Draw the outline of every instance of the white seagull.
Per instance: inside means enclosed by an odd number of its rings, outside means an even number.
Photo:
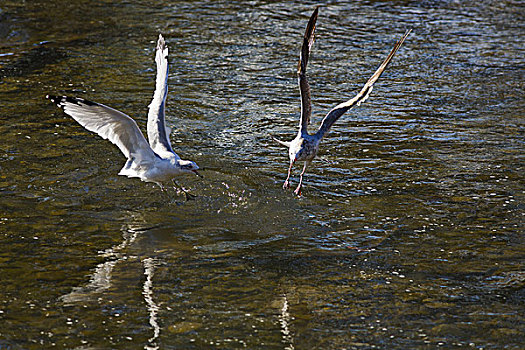
[[[379,78],[392,59],[396,52],[408,36],[411,30],[406,31],[404,35],[395,45],[387,57],[357,95],[353,98],[336,106],[323,119],[317,133],[310,135],[307,130],[310,121],[311,111],[310,87],[306,75],[306,69],[311,48],[314,42],[314,34],[318,11],[318,6],[314,11],[309,20],[304,37],[297,72],[301,98],[301,115],[298,134],[291,142],[285,142],[272,137],[276,141],[280,144],[289,148],[289,155],[290,163],[288,171],[288,175],[284,183],[283,188],[285,189],[290,187],[290,179],[292,167],[296,161],[304,161],[303,169],[300,175],[300,179],[298,187],[294,191],[296,195],[300,195],[303,181],[303,176],[307,167],[315,157],[319,149],[319,145],[324,135],[328,132],[331,127],[343,114],[354,106],[359,104],[367,99],[371,92],[374,84]]]
[[[149,106],[147,129],[149,144],[133,119],[124,113],[99,103],[93,102],[80,98],[61,96],[45,96],[59,107],[63,108],[64,112],[72,117],[79,123],[88,130],[96,133],[103,138],[107,139],[117,146],[128,160],[118,174],[130,177],[138,177],[143,181],[157,183],[163,190],[163,184],[181,174],[192,173],[199,175],[197,171],[199,168],[195,162],[181,159],[173,150],[169,140],[170,128],[165,125],[165,107],[167,94],[168,66],[168,49],[162,36],[160,35],[157,43],[155,60],[157,65],[156,86],[152,102]]]

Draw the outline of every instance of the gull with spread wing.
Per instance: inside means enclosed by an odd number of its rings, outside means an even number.
[[[296,137],[290,142],[285,142],[272,137],[276,141],[289,149],[289,154],[290,164],[288,170],[288,174],[283,186],[284,190],[290,187],[290,178],[293,165],[297,161],[304,161],[304,165],[300,177],[298,186],[294,192],[299,196],[301,193],[303,176],[308,166],[317,154],[321,140],[335,122],[347,111],[353,107],[365,101],[369,96],[372,90],[374,84],[379,78],[409,34],[411,30],[406,31],[404,35],[395,45],[387,57],[376,71],[369,79],[359,93],[353,98],[334,107],[323,119],[317,133],[310,135],[307,130],[310,121],[311,111],[311,105],[310,88],[306,74],[306,70],[311,48],[314,42],[314,35],[317,17],[318,17],[318,6],[312,14],[307,25],[302,45],[297,73],[301,97],[301,115],[298,133]]]
[[[169,138],[170,128],[165,125],[165,109],[167,93],[168,71],[168,50],[163,37],[159,35],[156,50],[155,60],[157,65],[156,86],[152,102],[149,107],[147,126],[148,143],[134,120],[126,114],[107,106],[80,98],[61,96],[45,96],[88,130],[96,133],[103,138],[107,139],[117,146],[128,160],[118,174],[130,177],[138,177],[143,181],[156,183],[163,189],[163,184],[182,174],[191,173],[199,175],[197,171],[199,168],[195,162],[181,159],[173,150]]]

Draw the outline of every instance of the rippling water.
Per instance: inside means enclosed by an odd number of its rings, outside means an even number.
[[[415,29],[364,104],[345,115],[323,142],[319,157],[308,170],[301,199],[281,189],[288,162],[285,150],[270,140],[269,134],[292,140],[300,113],[295,73],[302,33],[315,3],[292,2],[120,1],[8,1],[0,3],[0,325],[0,349],[75,348],[165,348],[372,349],[450,348],[517,349],[524,346],[524,138],[524,7],[519,1],[391,1],[336,2],[322,6],[309,70],[316,126],[329,109],[357,92],[407,27]],[[153,185],[116,175],[125,161],[116,147],[88,132],[43,98],[48,93],[76,95],[107,104],[132,115],[143,129],[154,86],[154,45],[160,31],[171,49],[167,117],[177,153],[205,167],[204,179],[188,177],[179,180],[198,199],[188,202],[173,190],[166,194]]]

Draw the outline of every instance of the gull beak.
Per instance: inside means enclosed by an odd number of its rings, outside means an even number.
[[[203,178],[203,176],[196,170],[192,170],[197,176]]]

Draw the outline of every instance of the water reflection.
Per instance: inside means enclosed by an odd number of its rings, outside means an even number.
[[[96,267],[94,272],[90,278],[89,282],[86,286],[80,287],[75,287],[72,292],[65,295],[60,298],[63,302],[67,304],[69,303],[86,301],[90,299],[95,297],[95,294],[100,293],[108,289],[111,285],[112,272],[115,265],[118,261],[108,261],[100,264]]]
[[[69,293],[61,297],[61,300],[65,303],[81,302],[95,298],[97,294],[102,292],[110,288],[114,268],[117,263],[125,261],[131,258],[137,258],[132,256],[128,256],[125,249],[128,247],[136,240],[137,236],[141,231],[133,229],[127,229],[123,231],[123,241],[117,245],[105,250],[98,255],[105,260],[104,262],[97,265],[94,272],[91,276],[87,285],[80,287],[76,287]]]
[[[291,315],[290,317],[288,301],[286,294],[283,295],[282,306],[281,311],[279,316],[279,320],[281,327],[282,336],[282,340],[285,345],[285,349],[290,350],[294,349],[293,341],[293,337],[289,327],[290,327]]]
[[[132,260],[137,260],[141,261],[143,267],[144,281],[142,287],[142,293],[148,314],[148,321],[152,329],[152,334],[144,348],[151,350],[158,349],[159,347],[156,342],[159,337],[161,329],[157,320],[157,315],[159,311],[159,307],[154,300],[154,289],[153,280],[156,268],[163,262],[157,258],[138,256],[129,253],[137,239],[139,235],[144,234],[152,227],[144,227],[143,215],[133,214],[129,216],[130,223],[122,226],[122,242],[99,253],[99,257],[105,260],[105,261],[97,265],[89,278],[89,282],[84,286],[74,287],[71,292],[61,297],[60,300],[66,305],[71,305],[75,303],[83,303],[99,299],[102,293],[110,289],[113,279],[119,279],[118,275],[114,276],[113,272],[117,264],[125,264]]]
[[[0,348],[242,348],[433,348],[437,347],[518,348],[523,344],[523,190],[522,83],[523,79],[521,3],[509,1],[336,2],[320,8],[324,15],[312,61],[313,125],[335,101],[363,85],[359,77],[371,72],[370,62],[378,60],[405,27],[414,27],[414,34],[375,90],[374,98],[339,122],[306,180],[302,199],[280,190],[286,159],[267,134],[282,134],[297,124],[299,110],[295,72],[301,36],[313,5],[301,2],[263,2],[147,1],[116,6],[114,2],[36,0],[22,3],[10,0],[0,3],[0,70],[0,120]],[[145,103],[153,94],[152,45],[159,32],[166,33],[172,65],[167,120],[180,155],[196,155],[196,162],[209,169],[204,180],[180,180],[198,199],[186,202],[178,194],[166,199],[156,187],[116,176],[121,166],[117,148],[101,142],[43,100],[50,93],[82,95],[136,115],[139,126],[145,126]]]
[[[155,259],[151,258],[147,258],[143,260],[144,272],[146,279],[143,285],[143,294],[149,313],[149,322],[153,329],[153,336],[148,339],[149,344],[145,346],[145,349],[152,350],[159,348],[155,343],[160,334],[160,328],[157,322],[157,314],[159,310],[158,305],[154,302],[153,295],[153,278],[156,266],[159,266]]]

